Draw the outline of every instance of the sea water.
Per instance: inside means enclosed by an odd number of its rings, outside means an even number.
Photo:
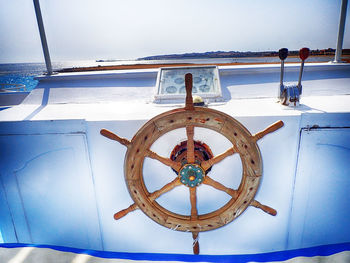
[[[59,62],[53,62],[52,64],[53,72],[64,68],[98,66],[121,65],[142,64],[151,64],[184,63],[204,64],[208,63],[212,64],[219,63],[262,63],[279,62],[279,57],[238,57],[236,58],[200,58],[192,59],[146,60],[130,59],[132,60],[101,60],[97,61],[91,60]],[[0,84],[21,84],[25,85],[28,91],[32,90],[37,86],[38,82],[34,77],[45,74],[46,70],[45,63],[9,63],[7,64],[0,64]],[[310,57],[307,62],[324,62],[329,61],[332,59],[326,55],[321,57]],[[300,59],[295,57],[289,57],[287,62],[300,62]]]
[[[44,63],[12,63],[10,64],[0,64],[0,84],[21,84],[25,85],[27,90],[31,90],[34,89],[38,82],[34,77],[42,74],[46,71]]]
[[[0,64],[0,84],[21,84],[25,85],[27,90],[30,91],[34,89],[37,86],[38,82],[35,77],[46,74],[47,71],[45,63],[8,63],[4,64]],[[53,72],[64,68],[79,67],[93,66],[97,66],[96,61],[71,61],[67,62],[56,62],[52,63]]]

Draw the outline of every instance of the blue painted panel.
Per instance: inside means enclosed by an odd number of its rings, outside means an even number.
[[[82,248],[103,249],[99,226],[99,218],[97,212],[94,188],[88,155],[85,134],[80,133],[56,134],[51,133],[47,134],[9,135],[0,136],[0,143],[4,152],[1,167],[3,174],[3,181],[19,242],[28,242],[32,243],[62,245]]]
[[[336,243],[346,242],[350,241],[350,175],[350,129],[346,128],[335,128],[333,129],[324,129],[302,130],[299,159],[296,178],[294,197],[289,238],[289,248],[297,248]]]
[[[9,209],[8,204],[7,198],[5,190],[3,186],[3,182],[1,174],[0,175],[0,226],[0,243],[5,242],[9,243],[10,242],[18,242],[15,231],[13,223],[11,214]],[[6,237],[4,240],[4,236]]]

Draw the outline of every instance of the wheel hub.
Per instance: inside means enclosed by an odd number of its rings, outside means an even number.
[[[180,170],[178,175],[182,184],[192,188],[200,185],[203,181],[205,176],[205,172],[204,171],[199,165],[195,164],[185,164]]]
[[[195,163],[199,165],[202,163],[200,162],[206,161],[209,159],[214,157],[213,153],[208,145],[200,141],[194,141],[195,159]],[[182,166],[183,165],[187,164],[187,141],[182,141],[181,143],[175,146],[170,155],[170,159],[174,161],[181,162]],[[211,169],[210,167],[206,172],[205,174],[209,172]],[[178,174],[174,169],[173,171],[177,174]]]

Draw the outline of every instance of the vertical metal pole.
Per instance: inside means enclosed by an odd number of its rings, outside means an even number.
[[[280,80],[280,87],[283,86],[284,71],[284,60],[281,60],[281,65]]]
[[[52,75],[52,66],[49,51],[46,38],[43,22],[40,7],[39,0],[33,0],[36,15],[39,31],[41,40],[44,56],[48,75]]]
[[[297,87],[298,87],[300,92],[301,89],[301,82],[304,66],[304,62],[306,61],[302,60],[300,69],[298,82]]]
[[[341,62],[342,49],[343,43],[344,31],[346,16],[347,7],[348,3],[348,0],[342,0],[341,9],[340,19],[339,26],[338,35],[337,44],[334,62]]]

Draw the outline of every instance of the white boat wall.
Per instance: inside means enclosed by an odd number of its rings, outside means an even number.
[[[116,258],[140,260],[221,261],[213,255],[223,255],[221,260],[240,262],[253,261],[260,262],[285,260],[289,257],[229,258],[233,255],[261,254],[279,251],[292,251],[319,246],[316,254],[309,253],[304,256],[323,256],[324,246],[331,246],[333,253],[342,253],[342,260],[349,258],[350,229],[350,64],[307,63],[303,77],[303,90],[299,106],[284,106],[277,102],[280,65],[219,66],[221,99],[206,100],[208,108],[220,111],[234,118],[247,128],[251,134],[255,134],[281,119],[285,125],[257,142],[262,156],[263,170],[260,185],[254,199],[276,210],[278,215],[272,216],[251,205],[233,221],[217,229],[199,233],[200,256],[193,255],[193,234],[163,227],[138,209],[115,221],[114,214],[134,203],[128,190],[124,175],[124,160],[127,147],[100,135],[100,129],[107,129],[129,141],[148,120],[164,112],[184,107],[186,99],[163,103],[154,102],[158,69],[62,73],[38,78],[40,83],[21,104],[0,111],[0,230],[6,247],[18,248],[12,243],[42,245],[42,249],[53,246],[74,248],[73,252],[82,253],[88,250],[118,252]],[[211,168],[209,176],[229,188],[238,189],[241,183],[243,167],[239,154],[233,154]],[[150,193],[159,189],[177,176],[171,168],[146,156],[142,168],[146,187]],[[160,196],[155,202],[172,212],[185,215],[191,215],[190,195],[187,186],[182,185]],[[225,205],[232,196],[201,183],[197,188],[197,205],[199,214],[209,213]],[[232,147],[232,143],[218,132],[195,126],[194,138],[207,144],[215,156]],[[175,146],[186,139],[186,128],[173,130],[161,137],[152,145],[151,150],[168,159]],[[297,82],[300,64],[287,64],[285,75],[286,81]],[[290,257],[303,256],[290,252]]]

